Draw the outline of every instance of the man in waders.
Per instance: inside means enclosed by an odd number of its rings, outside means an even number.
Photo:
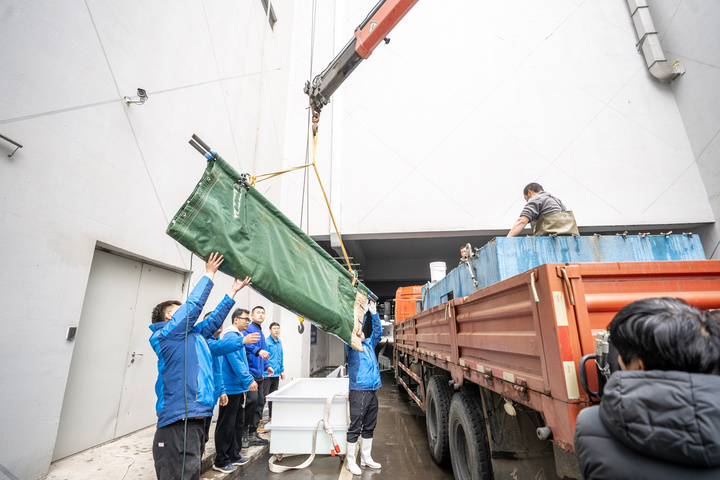
[[[523,190],[523,194],[526,204],[519,217],[515,222],[506,237],[513,237],[519,235],[529,222],[532,226],[533,236],[568,235],[580,235],[574,216],[559,199],[544,191],[542,186],[537,183],[529,183]]]

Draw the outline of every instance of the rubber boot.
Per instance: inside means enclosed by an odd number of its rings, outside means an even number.
[[[346,460],[345,465],[347,469],[354,475],[362,475],[362,471],[357,464],[356,454],[356,450],[357,442],[351,443],[348,442],[346,448]]]
[[[371,452],[373,439],[371,438],[361,438],[361,466],[366,467],[373,469],[381,469],[381,464],[374,461],[371,456]]]

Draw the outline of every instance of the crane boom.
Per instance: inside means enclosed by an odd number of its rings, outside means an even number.
[[[360,63],[363,60],[368,58],[381,41],[389,42],[387,35],[417,2],[419,0],[380,0],[366,18],[355,30],[353,36],[338,55],[332,60],[326,69],[312,80],[312,84],[307,80],[304,90],[308,95],[311,107],[315,116],[318,116],[323,106],[327,104],[333,94]]]

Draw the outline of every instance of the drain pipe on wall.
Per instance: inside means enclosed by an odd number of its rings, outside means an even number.
[[[678,60],[671,64],[667,62],[662,49],[658,35],[651,16],[647,0],[627,0],[630,10],[631,15],[639,40],[637,47],[644,55],[650,73],[656,78],[662,81],[671,82],[677,77],[685,73],[685,68],[681,65]]]

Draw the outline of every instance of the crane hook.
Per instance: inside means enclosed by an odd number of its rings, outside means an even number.
[[[318,130],[318,124],[319,120],[320,112],[313,109],[312,122],[312,127],[313,137],[317,136]]]
[[[304,320],[303,318],[298,316],[299,323],[298,328],[298,333],[301,334],[304,332]]]

